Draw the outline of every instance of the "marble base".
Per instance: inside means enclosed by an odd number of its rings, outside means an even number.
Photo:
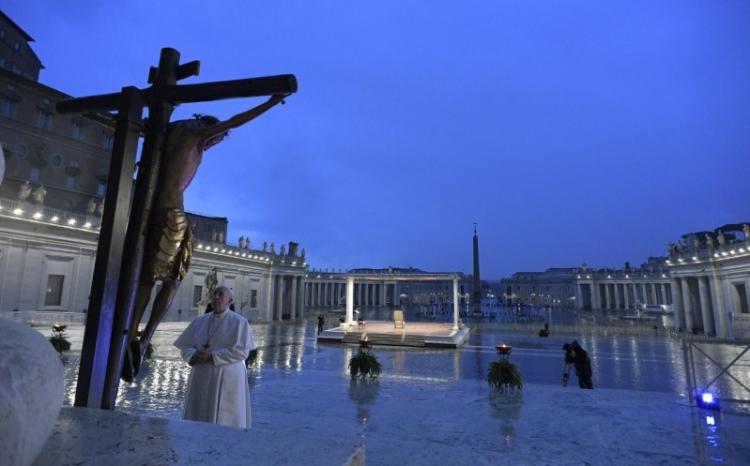
[[[362,464],[356,460],[365,454],[354,443],[310,435],[302,438],[283,436],[271,432],[239,429],[198,422],[169,420],[96,409],[68,407],[61,410],[54,432],[34,464],[38,466],[87,464],[112,466],[123,465],[167,465],[171,464],[190,465],[289,465],[293,464],[318,465]]]

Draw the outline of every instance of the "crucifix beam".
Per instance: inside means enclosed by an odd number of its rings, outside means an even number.
[[[297,83],[294,75],[287,74],[283,75],[224,81],[200,84],[159,86],[140,90],[141,96],[145,102],[150,102],[154,99],[163,99],[174,105],[184,103],[212,101],[233,98],[266,96],[276,94],[289,94],[297,91]],[[116,109],[120,98],[120,93],[113,93],[66,100],[57,104],[57,111],[61,113],[108,112]]]

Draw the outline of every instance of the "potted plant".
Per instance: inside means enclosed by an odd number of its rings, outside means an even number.
[[[50,342],[55,349],[61,356],[63,352],[70,350],[71,346],[70,341],[66,338],[65,331],[67,326],[63,324],[54,324],[52,328],[53,334],[49,339]]]
[[[348,365],[351,377],[353,379],[359,378],[363,380],[369,378],[374,379],[381,373],[381,365],[375,356],[369,352],[370,342],[366,339],[360,342],[360,347],[356,355],[351,358]]]
[[[490,363],[487,378],[488,383],[495,392],[506,393],[516,393],[522,390],[523,383],[521,374],[516,365],[509,361],[509,357],[512,351],[512,346],[504,344],[496,345],[496,350],[500,356],[500,360]]]

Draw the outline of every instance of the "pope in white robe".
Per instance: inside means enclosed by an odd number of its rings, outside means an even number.
[[[234,427],[247,428],[251,427],[251,410],[249,386],[245,361],[255,345],[249,323],[245,318],[228,309],[233,297],[230,288],[222,286],[215,289],[213,300],[213,312],[195,318],[175,342],[175,346],[180,349],[182,357],[192,368],[189,378],[183,418],[189,420],[208,422]]]

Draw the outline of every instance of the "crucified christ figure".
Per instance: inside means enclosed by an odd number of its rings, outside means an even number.
[[[259,116],[283,100],[285,95],[274,95],[267,101],[249,110],[222,121],[210,116],[197,116],[193,119],[170,122],[167,130],[163,158],[147,233],[144,259],[132,317],[127,357],[123,369],[122,378],[129,382],[133,380],[139,371],[143,356],[158,325],[166,313],[188,269],[192,254],[192,233],[184,209],[183,194],[193,179],[202,160],[203,152],[223,140],[231,129],[241,126]],[[150,317],[140,337],[138,330],[142,317],[150,299],[152,289],[158,279],[162,281],[162,286],[155,298]]]

